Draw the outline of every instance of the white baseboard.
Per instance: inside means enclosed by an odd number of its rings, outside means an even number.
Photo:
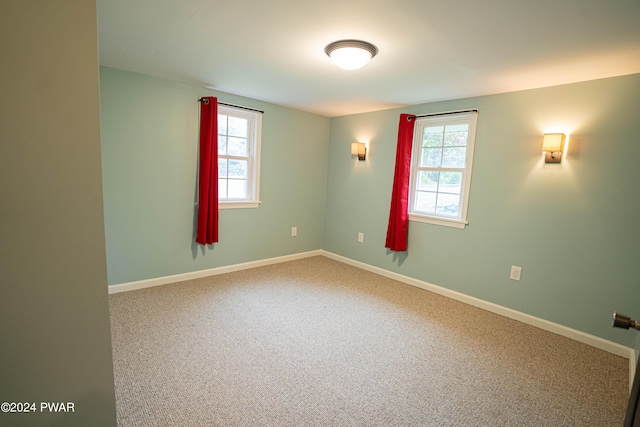
[[[108,293],[111,294],[136,290],[151,287],[173,283],[227,273],[295,260],[315,256],[322,255],[321,249],[312,251],[272,258],[225,266],[180,274],[149,279],[119,284],[108,286]]]
[[[404,283],[474,306],[521,322],[574,340],[625,358],[629,360],[629,374],[630,380],[629,384],[631,388],[636,368],[636,361],[634,349],[561,325],[539,318],[458,292],[374,266],[322,250],[321,255],[380,275]]]
[[[323,250],[312,251],[227,266],[156,278],[114,285],[109,286],[109,294],[113,294],[194,279],[227,273],[274,264],[321,255],[380,275],[404,283],[468,304],[568,338],[614,354],[629,359],[630,388],[632,386],[636,368],[636,361],[634,349],[561,325],[523,313],[455,291],[367,264]]]

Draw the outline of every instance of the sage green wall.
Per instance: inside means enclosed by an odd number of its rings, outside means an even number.
[[[109,284],[118,284],[322,249],[329,126],[328,118],[237,96],[106,67],[100,67],[102,149],[108,276]],[[220,241],[212,247],[204,248],[194,242],[199,109],[197,99],[209,95],[218,97],[220,101],[263,110],[260,196],[262,203],[257,209],[226,209],[220,211]],[[298,237],[291,237],[292,226],[298,227]]]
[[[2,292],[0,299],[0,402],[31,402],[36,404],[36,413],[0,413],[0,426],[116,426],[116,416],[108,305],[101,175],[99,116],[99,86],[96,21],[96,6],[94,0],[22,1],[1,0],[0,5],[0,93],[0,280]],[[40,412],[40,402],[73,402],[75,412],[65,413]]]
[[[640,106],[640,74],[528,91],[442,102],[331,119],[250,99],[133,73],[101,67],[101,119],[106,238],[109,284],[117,284],[321,249],[460,292],[632,347],[636,341],[632,333],[611,328],[611,314],[614,309],[638,317],[640,227],[634,219],[640,207],[637,195],[640,122],[636,119]],[[479,115],[468,224],[465,230],[410,222],[408,253],[390,254],[384,247],[395,156],[398,115],[402,112],[425,113],[478,107]],[[261,174],[261,207],[220,211],[221,242],[206,250],[194,243],[195,193],[198,129],[198,97],[213,94],[222,101],[264,109]],[[562,164],[544,164],[540,147],[543,132],[564,131],[570,135]],[[359,162],[350,156],[350,143],[356,140],[369,142],[367,161]],[[508,279],[511,264],[524,267],[521,282]],[[365,243],[357,243],[357,232],[365,233]],[[291,226],[298,226],[298,237],[290,237]]]
[[[407,108],[333,118],[331,124],[324,246],[325,250],[485,300],[629,346],[634,347],[634,333],[611,328],[612,311],[616,310],[636,317],[640,316],[640,205],[639,191],[640,179],[640,74],[549,88],[421,105]],[[408,253],[392,254],[384,248],[394,167],[398,116],[402,112],[419,114],[463,109],[479,108],[475,156],[469,206],[469,225],[463,230],[420,223],[410,222]],[[566,155],[561,164],[545,164],[540,150],[543,132],[560,129],[570,134]],[[370,142],[366,161],[360,163],[350,156],[350,143],[356,140]],[[522,281],[509,280],[510,265],[523,266]],[[364,243],[357,243],[357,232],[365,233]]]

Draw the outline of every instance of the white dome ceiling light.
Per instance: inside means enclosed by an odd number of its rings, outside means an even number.
[[[341,40],[329,44],[325,47],[324,51],[338,67],[348,70],[353,70],[361,68],[369,62],[378,52],[378,48],[369,43],[358,40]]]

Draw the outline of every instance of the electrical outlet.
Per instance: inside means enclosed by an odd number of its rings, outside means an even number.
[[[360,232],[358,234],[358,242],[363,243],[364,239],[364,233]]]
[[[297,227],[292,227],[291,230],[291,236],[293,237],[297,236]]]
[[[513,266],[511,267],[510,278],[512,280],[519,281],[521,280],[522,268],[523,267],[517,266]]]

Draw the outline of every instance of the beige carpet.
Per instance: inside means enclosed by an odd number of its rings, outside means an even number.
[[[324,257],[312,258],[109,296],[110,301],[118,422],[119,426],[621,426],[628,395],[628,360],[571,340]]]

